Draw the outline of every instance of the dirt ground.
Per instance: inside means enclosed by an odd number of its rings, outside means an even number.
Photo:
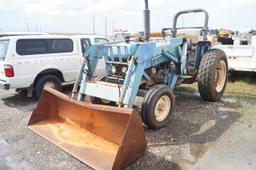
[[[156,131],[145,129],[145,132],[148,143],[147,150],[143,157],[127,168],[128,170],[133,169],[171,169],[178,170],[182,169],[195,170],[256,170],[256,83],[238,81],[237,82],[228,84],[225,95],[221,101],[214,103],[202,101],[202,100],[197,92],[196,85],[189,85],[178,87],[175,91],[176,99],[175,110],[173,114],[172,121],[164,128]],[[65,170],[74,169],[78,170],[83,169],[90,169],[89,167],[33,132],[26,127],[27,123],[32,111],[35,107],[37,102],[35,99],[29,99],[25,95],[19,94],[13,91],[0,91],[0,169],[3,170],[32,170],[46,169]]]

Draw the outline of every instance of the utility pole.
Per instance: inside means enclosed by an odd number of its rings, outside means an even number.
[[[107,30],[108,32],[107,27],[107,18],[105,16],[105,36],[107,36]]]
[[[27,22],[27,32],[30,32],[29,25]]]
[[[4,31],[1,24],[0,25],[0,31],[3,32],[4,32]]]
[[[114,36],[115,28],[115,24],[113,19],[112,21],[112,36]]]
[[[184,27],[184,19],[182,15],[182,27]]]
[[[95,27],[95,16],[94,14],[92,19],[93,21],[93,34],[95,35],[96,34]]]

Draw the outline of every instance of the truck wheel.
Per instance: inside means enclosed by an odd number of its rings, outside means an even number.
[[[96,97],[92,97],[91,100],[93,104],[100,104],[105,105],[116,106],[116,102],[111,101],[103,99]]]
[[[201,62],[199,67],[198,80],[198,87],[200,95],[205,101],[211,101],[216,102],[214,101],[219,101],[223,94],[225,89],[228,77],[228,64],[227,59],[225,53],[221,50],[216,49],[210,51],[204,55]]]
[[[170,121],[172,110],[173,112],[174,101],[174,97],[173,93],[169,87],[165,85],[156,85],[151,88],[147,93],[144,98],[141,111],[142,119],[145,124],[151,129],[158,129],[164,127]]]
[[[45,87],[50,87],[55,89],[59,91],[63,90],[62,89],[62,86],[61,81],[57,76],[53,75],[46,75],[40,78],[39,79],[36,83],[35,88],[35,93],[37,98],[40,98],[40,96],[42,92]]]

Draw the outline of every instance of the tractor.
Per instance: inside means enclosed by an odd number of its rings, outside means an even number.
[[[118,169],[123,168],[140,157],[145,150],[146,146],[146,142],[144,134],[143,123],[150,129],[158,129],[164,127],[170,122],[173,111],[175,100],[173,91],[176,86],[185,83],[192,83],[197,82],[200,95],[204,101],[216,102],[220,100],[224,92],[227,81],[228,71],[228,65],[225,53],[221,50],[212,48],[211,42],[207,41],[208,23],[209,16],[205,10],[201,9],[186,10],[178,12],[175,16],[172,28],[164,28],[162,31],[163,36],[162,40],[150,40],[150,11],[148,7],[148,1],[145,0],[144,21],[144,33],[143,37],[132,39],[128,37],[122,42],[115,42],[93,45],[87,49],[84,55],[84,60],[75,82],[71,97],[63,94],[55,90],[47,88],[43,92],[37,107],[34,111],[29,122],[28,126],[37,133],[51,141],[87,164],[96,169]],[[206,16],[202,27],[177,27],[178,18],[182,15],[191,13],[202,13]],[[177,36],[179,29],[200,29],[201,40],[194,42],[187,38]],[[105,67],[105,71],[104,75],[96,77],[94,75],[100,59],[104,59]],[[139,109],[136,105],[136,97],[143,97],[142,105]],[[91,98],[91,102],[87,100]]]

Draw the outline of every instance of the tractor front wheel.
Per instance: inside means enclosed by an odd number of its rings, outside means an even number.
[[[205,101],[211,101],[216,102],[214,101],[219,101],[223,94],[227,83],[228,75],[228,64],[227,59],[225,53],[221,50],[215,49],[208,52],[204,55],[200,64],[198,76],[198,87],[200,95]]]
[[[174,100],[174,96],[172,91],[168,86],[164,85],[156,85],[151,88],[147,93],[144,98],[141,111],[142,118],[144,123],[151,129],[158,129],[164,127],[170,121],[172,110],[173,112]]]
[[[91,100],[93,104],[99,104],[103,105],[116,106],[116,102],[111,101],[104,99],[103,99],[96,97],[92,97]]]

